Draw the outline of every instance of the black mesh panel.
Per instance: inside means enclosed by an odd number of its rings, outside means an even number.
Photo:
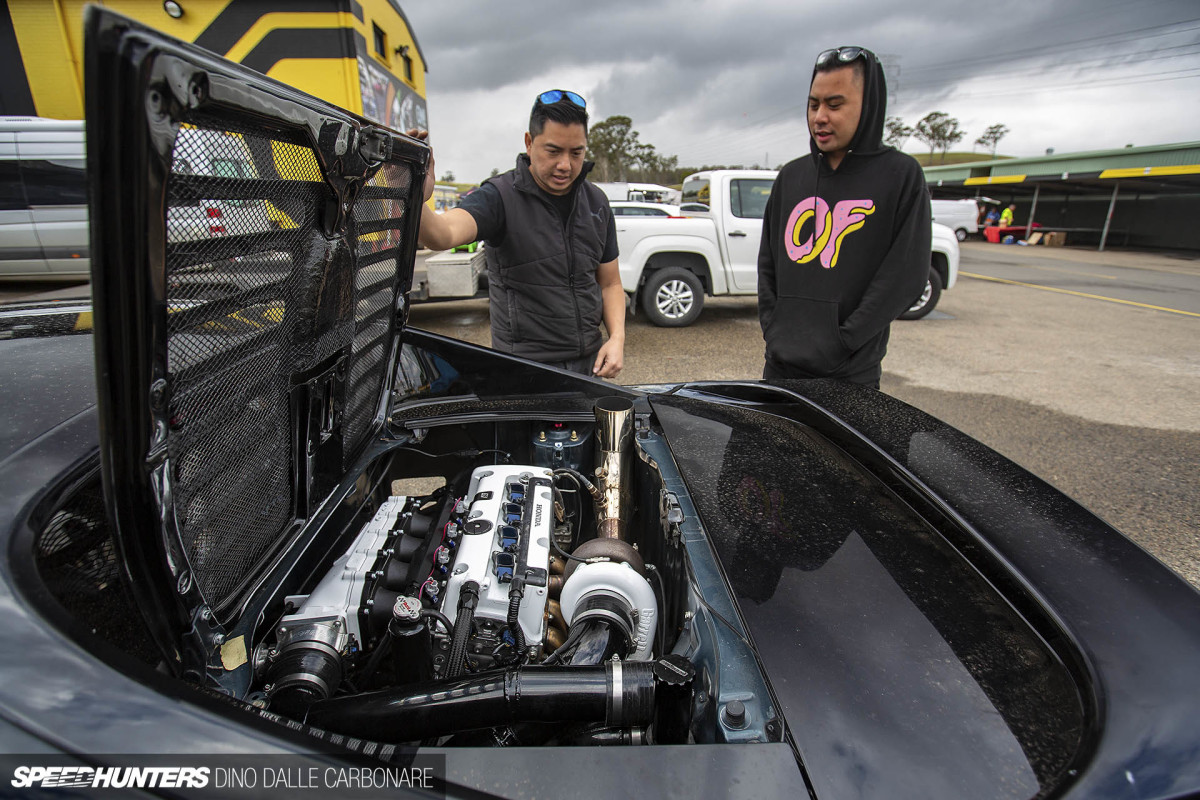
[[[407,165],[393,163],[381,168],[362,191],[354,207],[357,235],[357,260],[355,280],[355,326],[349,384],[346,401],[346,436],[349,441],[358,442],[369,427],[377,408],[386,359],[389,355],[390,333],[397,276],[397,259],[404,244],[401,225],[405,217],[405,199],[411,187],[412,171]],[[358,448],[347,448],[345,455],[347,466]]]
[[[300,144],[269,139],[248,130],[231,130],[200,120],[181,129],[175,145],[167,194],[168,369],[170,376],[170,433],[168,443],[175,517],[197,582],[211,604],[221,604],[272,550],[295,515],[290,393],[296,376],[339,354],[350,353],[345,394],[345,459],[360,451],[378,404],[389,349],[404,198],[411,184],[408,166],[386,164],[360,193],[350,226],[358,245],[353,284],[332,280],[324,259],[329,246],[320,226],[332,195],[312,150]]]

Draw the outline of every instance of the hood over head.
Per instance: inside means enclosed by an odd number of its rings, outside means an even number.
[[[884,125],[886,117],[887,93],[886,82],[882,66],[873,52],[861,47],[861,54],[854,60],[863,62],[864,69],[863,101],[861,115],[857,129],[849,147],[850,154],[867,155],[877,153],[887,149],[883,142]],[[810,132],[810,149],[814,155],[820,152]],[[815,65],[809,82],[810,86],[817,73]],[[852,66],[853,61],[845,65]]]

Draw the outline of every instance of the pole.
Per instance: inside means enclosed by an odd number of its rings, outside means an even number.
[[[1028,241],[1036,212],[1040,190],[1040,183],[1035,186],[1035,192],[1024,236],[1025,240]]]
[[[1119,182],[1114,187],[1105,221],[1099,246],[1098,252],[1103,252],[1105,248],[1106,242],[1114,211],[1119,189]]]

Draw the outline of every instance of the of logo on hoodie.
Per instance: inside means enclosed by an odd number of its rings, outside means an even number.
[[[849,234],[863,227],[867,219],[876,209],[873,200],[841,200],[830,210],[829,205],[820,197],[810,196],[797,204],[792,211],[783,230],[788,258],[799,264],[810,262],[819,256],[821,265],[827,269],[836,267],[843,239]],[[802,230],[810,219],[815,220],[807,239],[801,239]]]

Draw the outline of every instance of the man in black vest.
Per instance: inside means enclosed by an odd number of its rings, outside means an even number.
[[[485,241],[488,272],[492,346],[499,350],[583,374],[613,379],[623,367],[625,297],[618,269],[615,221],[605,194],[585,179],[593,164],[583,160],[587,145],[586,101],[573,91],[549,90],[536,98],[525,139],[526,153],[519,155],[514,169],[489,180],[444,214],[422,213],[419,240],[425,246],[439,251],[478,240]],[[606,342],[599,332],[602,320],[609,335]],[[432,193],[432,179],[426,181],[426,200]]]

